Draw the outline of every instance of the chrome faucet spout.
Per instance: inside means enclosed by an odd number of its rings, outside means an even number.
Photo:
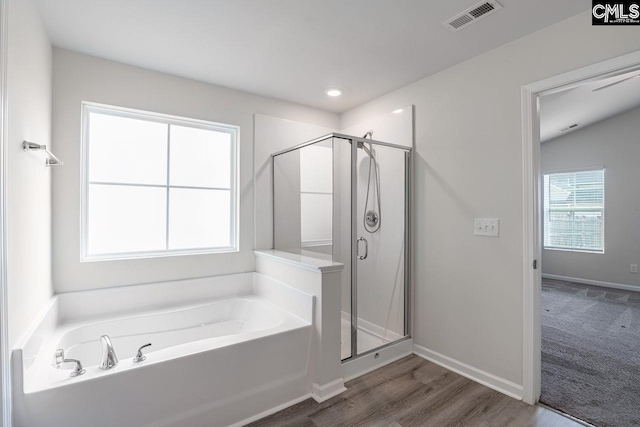
[[[118,359],[116,355],[114,350],[113,345],[110,339],[107,335],[100,336],[100,340],[102,347],[102,356],[101,363],[99,367],[100,369],[107,370],[114,368],[118,363]]]

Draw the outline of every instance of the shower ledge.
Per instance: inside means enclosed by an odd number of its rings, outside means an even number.
[[[258,257],[274,260],[300,268],[316,272],[326,273],[333,272],[342,271],[344,267],[344,264],[324,259],[307,256],[271,249],[266,249],[264,250],[254,250],[254,254]]]

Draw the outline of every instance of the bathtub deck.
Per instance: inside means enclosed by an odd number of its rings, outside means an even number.
[[[342,394],[320,404],[310,399],[251,424],[250,426],[305,427],[388,426],[398,427],[421,426],[470,426],[489,427],[493,426],[564,427],[580,427],[580,424],[544,408],[525,404],[472,381],[416,356],[412,355],[347,383],[348,390]]]

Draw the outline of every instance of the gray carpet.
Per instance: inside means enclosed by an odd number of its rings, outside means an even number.
[[[625,291],[544,279],[542,289],[542,403],[598,426],[609,427],[640,426],[640,292]]]

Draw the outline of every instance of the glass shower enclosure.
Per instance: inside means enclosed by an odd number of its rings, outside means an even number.
[[[410,147],[334,133],[310,141],[272,155],[273,187],[274,248],[283,251],[344,263],[342,274],[342,361],[349,360],[370,353],[409,337],[409,223]]]

